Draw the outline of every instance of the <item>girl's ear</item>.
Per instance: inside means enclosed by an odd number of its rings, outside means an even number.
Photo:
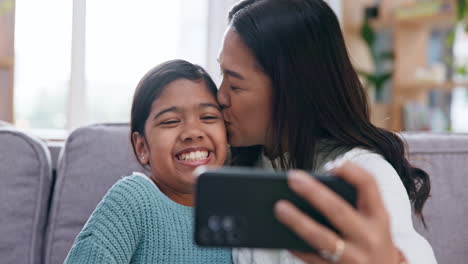
[[[149,164],[149,153],[145,138],[137,132],[133,132],[132,137],[132,139],[136,154],[137,154],[137,158],[142,165],[146,165]]]

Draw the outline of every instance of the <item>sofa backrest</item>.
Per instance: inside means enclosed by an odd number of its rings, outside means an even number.
[[[58,264],[63,262],[76,237],[97,205],[112,185],[122,177],[129,175],[134,171],[144,171],[133,156],[129,138],[129,126],[125,124],[113,124],[111,125],[94,125],[77,129],[69,136],[60,157],[57,172],[57,177],[48,226],[46,242],[45,263],[50,264]]]
[[[439,263],[463,264],[468,262],[468,229],[465,225],[468,221],[468,134],[419,134],[404,134],[410,150],[410,159],[413,165],[424,169],[430,176],[432,189],[431,195],[426,204],[423,212],[428,228],[424,228],[420,220],[413,216],[416,229],[429,241],[433,248]]]
[[[43,142],[24,133],[3,124],[0,127],[0,253],[0,262],[6,264],[15,263],[40,264],[43,257],[43,242],[46,226],[48,208],[53,182],[50,155],[46,146]]]

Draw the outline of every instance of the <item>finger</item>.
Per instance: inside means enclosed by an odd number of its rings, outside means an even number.
[[[351,206],[343,199],[334,192],[324,185],[316,180],[307,173],[300,171],[291,171],[289,174],[289,187],[311,204],[316,209],[322,213],[332,224],[336,228],[342,232],[345,236],[349,238],[364,239],[366,236],[365,230],[367,225],[365,219],[360,216],[358,211]]]
[[[279,221],[283,223],[305,241],[313,248],[320,250],[334,250],[335,242],[340,239],[336,233],[320,224],[301,211],[288,201],[281,200],[275,204],[275,215]]]
[[[359,204],[364,213],[375,216],[386,216],[386,212],[382,198],[380,194],[378,186],[374,177],[366,170],[350,162],[345,162],[342,166],[332,169],[331,173],[341,178],[352,185],[357,189]]]

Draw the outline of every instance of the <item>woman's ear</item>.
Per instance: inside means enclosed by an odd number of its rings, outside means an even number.
[[[142,165],[146,165],[149,164],[149,153],[145,138],[137,132],[133,132],[132,135],[133,146],[134,146],[136,154],[137,154],[137,158]]]

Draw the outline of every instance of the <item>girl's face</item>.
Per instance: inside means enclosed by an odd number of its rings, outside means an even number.
[[[190,80],[181,79],[173,82],[166,86],[159,98],[153,102],[151,111],[145,124],[145,138],[138,136],[140,143],[135,144],[141,163],[150,165],[153,179],[165,193],[170,192],[185,194],[193,194],[193,186],[195,182],[194,169],[200,165],[217,166],[222,166],[226,160],[227,148],[226,132],[224,122],[216,99],[206,86],[204,81],[195,82]],[[142,156],[147,156],[143,160]]]
[[[272,90],[270,78],[264,73],[261,70],[257,64],[256,60],[238,34],[230,27],[226,32],[219,58],[220,67],[223,74],[223,79],[218,94],[218,102],[222,105],[224,118],[228,132],[229,138],[229,143],[233,146],[265,145],[268,141],[269,131],[271,125],[272,107]]]

